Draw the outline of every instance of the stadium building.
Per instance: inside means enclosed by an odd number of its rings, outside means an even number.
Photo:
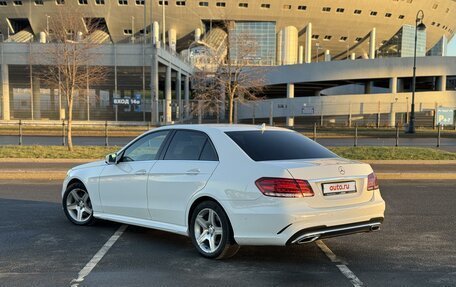
[[[350,125],[354,122],[367,125],[388,126],[407,123],[411,98],[412,74],[416,19],[418,10],[423,10],[426,29],[417,31],[417,65],[416,100],[417,126],[431,125],[445,121],[449,110],[456,108],[456,57],[446,57],[447,42],[453,37],[456,27],[456,0],[380,0],[362,1],[319,0],[97,0],[0,0],[1,78],[1,120],[60,120],[65,118],[65,102],[57,88],[48,86],[33,73],[40,67],[39,59],[30,60],[33,53],[52,43],[52,32],[49,28],[49,22],[62,8],[82,13],[82,23],[97,21],[99,28],[87,37],[99,44],[100,58],[98,64],[110,68],[109,78],[101,85],[87,86],[76,105],[74,119],[81,120],[157,122],[187,121],[196,116],[191,91],[191,79],[193,71],[204,58],[204,49],[212,49],[222,53],[236,53],[236,47],[227,47],[227,32],[224,23],[228,23],[232,34],[248,32],[261,48],[250,58],[252,67],[266,66],[264,100],[258,102],[239,104],[236,110],[238,120],[249,121],[253,118],[274,118],[274,122],[317,122],[323,124]],[[137,104],[123,104],[118,98],[135,99]]]

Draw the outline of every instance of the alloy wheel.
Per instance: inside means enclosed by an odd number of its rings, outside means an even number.
[[[213,253],[218,250],[222,242],[223,232],[222,224],[219,216],[213,209],[209,208],[205,208],[200,211],[196,217],[194,228],[194,233],[196,241],[199,247],[205,252],[209,253]]]
[[[93,211],[92,206],[88,192],[82,189],[77,188],[72,190],[68,193],[66,201],[66,208],[68,212],[72,219],[79,223],[84,223],[90,219],[92,215]]]

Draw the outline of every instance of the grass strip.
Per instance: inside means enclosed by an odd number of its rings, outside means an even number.
[[[456,160],[456,153],[444,151],[437,148],[409,147],[386,147],[370,146],[368,147],[330,147],[331,150],[342,157],[357,160]]]

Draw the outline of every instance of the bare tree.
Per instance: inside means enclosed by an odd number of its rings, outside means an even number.
[[[248,100],[257,100],[261,94],[264,87],[265,69],[259,65],[258,55],[259,47],[258,40],[248,32],[234,32],[233,26],[233,22],[226,22],[222,28],[227,34],[225,41],[226,50],[222,52],[218,49],[212,49],[212,47],[205,47],[203,60],[194,64],[198,70],[194,73],[193,78],[192,86],[195,96],[195,100],[199,100],[206,106],[219,106],[224,103],[228,104],[229,123],[233,123],[234,109],[235,101],[242,102]]]
[[[105,81],[107,74],[107,69],[97,64],[97,56],[96,49],[101,45],[92,39],[91,34],[100,29],[98,23],[83,18],[82,14],[74,11],[61,10],[50,18],[48,35],[51,43],[45,44],[43,49],[40,49],[39,55],[33,55],[42,66],[39,75],[40,79],[51,87],[58,87],[62,97],[66,99],[67,142],[69,151],[73,151],[72,134],[73,109],[74,107],[75,99],[83,95],[88,86],[99,84]]]

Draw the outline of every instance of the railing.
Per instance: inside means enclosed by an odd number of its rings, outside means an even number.
[[[304,134],[315,141],[331,146],[371,146],[375,145],[444,147],[456,149],[456,130],[445,128],[439,125],[434,129],[420,129],[416,135],[406,134],[403,128],[398,124],[393,128],[370,128],[354,126],[350,128],[335,128],[321,127],[315,122],[313,125],[295,127],[296,130]],[[68,127],[66,121],[39,121],[16,120],[7,122],[0,122],[0,145],[48,144],[53,145],[67,145],[67,131]],[[96,121],[86,122],[76,121],[72,123],[73,137],[83,137],[84,145],[124,145],[132,139],[146,131],[156,127],[145,122],[128,122]]]

